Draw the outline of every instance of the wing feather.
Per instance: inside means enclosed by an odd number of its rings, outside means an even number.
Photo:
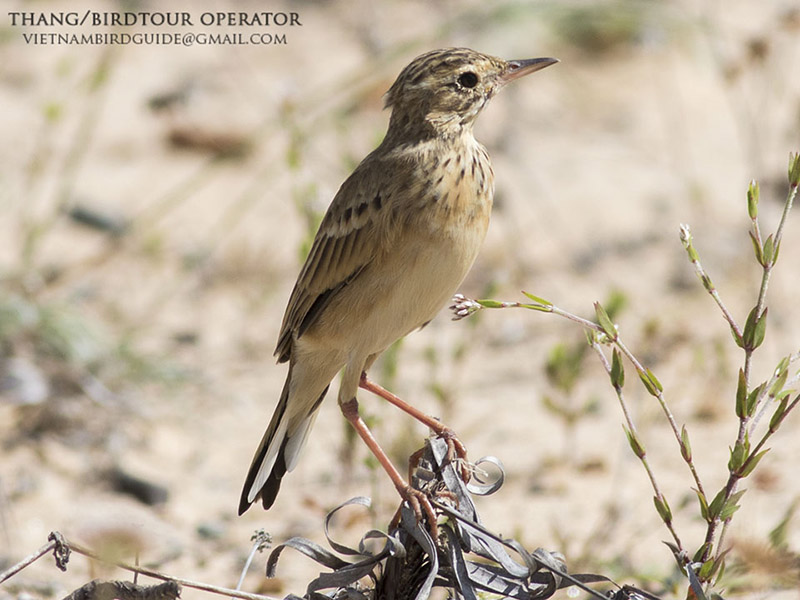
[[[328,305],[344,287],[353,281],[385,247],[389,239],[390,226],[386,200],[390,194],[390,190],[380,189],[378,183],[381,165],[374,161],[370,163],[366,159],[342,185],[324,217],[288,302],[275,353],[280,363],[289,359],[294,338],[300,336],[313,325]],[[382,198],[381,202],[369,202],[376,197]]]

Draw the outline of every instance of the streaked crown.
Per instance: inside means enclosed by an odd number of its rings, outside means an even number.
[[[388,134],[415,133],[424,134],[426,130],[434,135],[457,131],[466,126],[470,126],[491,97],[505,84],[518,77],[557,62],[555,59],[535,59],[520,61],[508,61],[466,48],[447,48],[428,52],[419,56],[404,68],[386,95],[386,106],[393,108]]]

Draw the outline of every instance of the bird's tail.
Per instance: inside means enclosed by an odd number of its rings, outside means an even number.
[[[297,459],[315,419],[320,404],[328,390],[327,386],[307,412],[299,418],[288,410],[292,370],[290,365],[285,384],[269,425],[259,445],[248,472],[240,500],[238,514],[242,515],[260,497],[265,510],[270,508],[274,502],[280,487],[282,477],[295,466]]]

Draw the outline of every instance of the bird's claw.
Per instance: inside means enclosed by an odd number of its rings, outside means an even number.
[[[429,532],[434,542],[438,538],[437,517],[429,498],[425,493],[412,487],[410,485],[398,490],[404,501],[407,502],[413,512],[418,523],[427,523]],[[390,531],[398,527],[401,517],[402,505],[395,514],[389,526]]]
[[[466,447],[460,440],[452,429],[448,428],[438,434],[446,441],[448,447],[447,458],[448,462],[458,462],[461,478],[467,484],[471,478],[471,471],[467,457],[467,451]]]

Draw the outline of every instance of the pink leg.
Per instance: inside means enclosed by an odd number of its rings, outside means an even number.
[[[454,455],[466,461],[467,453],[466,447],[457,437],[453,430],[436,419],[420,411],[368,378],[365,372],[363,372],[358,386],[377,395],[399,408],[427,426],[437,434],[447,440],[449,451],[449,458],[452,459]],[[467,482],[471,476],[465,466],[462,470],[462,479]]]
[[[423,521],[423,510],[427,518],[429,529],[435,541],[438,535],[437,528],[437,519],[432,506],[427,496],[422,492],[411,487],[403,478],[375,439],[358,412],[358,401],[354,398],[347,402],[340,404],[341,411],[345,417],[351,424],[387,473],[394,484],[401,497],[409,503],[419,521]]]

